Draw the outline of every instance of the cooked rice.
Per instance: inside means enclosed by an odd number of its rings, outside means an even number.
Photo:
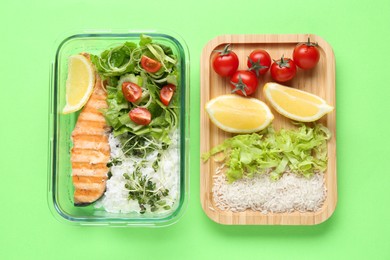
[[[110,169],[112,175],[106,184],[106,191],[103,197],[96,205],[97,208],[103,207],[107,212],[114,213],[129,213],[133,212],[140,213],[141,210],[137,201],[128,199],[129,191],[125,188],[126,180],[123,176],[124,172],[130,174],[135,170],[134,166],[134,162],[138,162],[142,159],[135,157],[124,157],[121,149],[119,140],[110,133],[109,142],[111,150],[111,158],[122,158],[122,163],[116,166],[112,166]],[[165,197],[167,204],[173,208],[179,197],[179,158],[178,135],[178,131],[174,130],[170,135],[172,142],[167,150],[162,154],[158,170],[155,172],[152,166],[157,157],[158,151],[155,151],[148,155],[142,171],[142,175],[146,176],[156,183],[157,185],[168,189],[169,193],[167,197]],[[160,209],[157,213],[166,211],[167,210]],[[150,207],[146,205],[147,211],[150,211]]]

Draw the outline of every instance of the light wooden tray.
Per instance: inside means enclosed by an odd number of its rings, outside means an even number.
[[[297,43],[307,41],[308,36],[312,42],[318,42],[321,56],[320,61],[314,69],[307,71],[298,69],[296,77],[290,82],[286,83],[287,85],[310,92],[319,96],[326,100],[328,104],[336,107],[335,86],[335,61],[333,51],[330,45],[317,35],[301,34],[297,35],[225,35],[216,37],[207,43],[202,52],[200,65],[201,85],[201,109],[200,113],[201,143],[200,149],[201,155],[232,135],[219,129],[211,123],[204,108],[207,101],[220,95],[230,93],[229,79],[222,78],[213,71],[211,61],[216,49],[221,49],[230,42],[240,61],[239,69],[246,69],[247,57],[252,50],[259,48],[267,50],[273,59],[279,59],[284,53],[284,57],[292,58],[293,49]],[[211,159],[204,163],[200,161],[200,194],[202,207],[209,218],[218,223],[230,225],[312,225],[321,223],[329,218],[335,210],[337,199],[336,148],[336,112],[334,111],[320,119],[320,122],[330,129],[332,136],[328,143],[328,168],[325,174],[325,184],[327,191],[327,196],[323,206],[319,211],[313,212],[272,213],[266,214],[250,210],[239,212],[223,211],[214,205],[212,194],[213,178],[216,169],[220,164]],[[275,118],[273,124],[276,129],[293,127],[290,120],[285,118],[272,109]],[[254,96],[265,102],[262,91],[263,84],[272,80],[269,72],[264,76],[260,77],[258,89]]]

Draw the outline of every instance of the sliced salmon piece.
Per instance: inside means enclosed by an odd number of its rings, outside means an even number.
[[[104,163],[109,161],[109,151],[91,149],[83,147],[84,148],[72,148],[71,161],[74,162],[88,162],[91,164],[99,164]]]
[[[73,169],[72,172],[72,176],[81,177],[106,177],[107,175],[107,168],[95,169],[89,169],[83,168],[85,169]]]
[[[73,176],[72,179],[76,190],[82,189],[83,190],[87,190],[93,188],[97,190],[103,189],[101,183],[104,183],[104,187],[105,185],[106,180],[105,176]]]
[[[84,113],[79,115],[79,118],[83,120],[90,121],[101,122],[105,122],[105,119],[101,117],[99,113],[90,112],[88,111],[84,111]]]
[[[77,149],[87,149],[105,151],[109,151],[110,149],[109,145],[105,143],[94,142],[92,141],[87,141],[80,139],[79,138],[77,142],[75,142],[74,148]]]
[[[100,78],[97,74],[93,92],[88,101],[80,113],[74,129],[72,133],[72,137],[73,147],[71,151],[72,173],[72,181],[75,188],[74,197],[74,204],[77,206],[85,206],[94,202],[100,198],[105,191],[106,187],[107,174],[109,170],[107,164],[110,158],[110,149],[108,141],[108,135],[109,129],[100,110],[108,107],[106,100],[107,96],[102,87]]]

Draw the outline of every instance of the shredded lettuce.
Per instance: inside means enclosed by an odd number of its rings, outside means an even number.
[[[227,139],[222,143],[202,155],[202,160],[206,161],[217,154],[221,154],[218,160],[223,162],[227,168],[226,175],[229,182],[231,183],[244,177],[252,177],[256,174],[261,174],[270,171],[270,177],[274,180],[278,179],[288,170],[295,174],[310,178],[316,171],[325,171],[327,167],[327,141],[331,136],[330,131],[324,126],[320,124],[315,124],[311,127],[301,123],[296,123],[299,129],[282,129],[276,132],[272,126],[258,133],[238,135]]]

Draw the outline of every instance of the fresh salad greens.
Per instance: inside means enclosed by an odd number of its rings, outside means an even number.
[[[168,107],[160,101],[160,91],[163,86],[167,84],[172,84],[178,87],[179,77],[179,71],[177,67],[178,60],[170,47],[158,43],[154,43],[149,36],[141,35],[139,45],[132,42],[127,42],[121,45],[102,52],[99,56],[91,55],[91,59],[103,81],[108,94],[107,101],[109,107],[103,113],[109,126],[113,127],[113,133],[115,137],[126,133],[131,135],[146,136],[169,143],[169,133],[173,128],[177,127],[178,121],[178,94],[174,95]],[[133,103],[126,100],[122,91],[122,84],[125,82],[131,82],[139,85],[142,89],[142,95],[140,99]],[[151,122],[147,125],[142,125],[134,123],[129,116],[129,112],[136,107],[146,108],[151,114]],[[161,68],[157,71],[153,73],[147,71],[141,65],[142,56],[146,56],[161,63]],[[175,89],[179,93],[180,88]]]
[[[324,126],[320,124],[315,124],[313,128],[298,122],[299,128],[295,130],[282,129],[277,132],[271,126],[259,133],[237,135],[231,138],[226,139],[223,143],[213,148],[209,152],[202,154],[202,158],[205,162],[212,156],[222,153],[219,160],[224,162],[227,167],[226,175],[230,183],[235,181],[244,177],[252,177],[256,174],[261,174],[266,172],[271,169],[270,177],[275,180],[279,179],[287,169],[294,173],[308,177],[312,176],[317,171],[325,171],[327,167],[327,142],[330,138],[330,131]]]

